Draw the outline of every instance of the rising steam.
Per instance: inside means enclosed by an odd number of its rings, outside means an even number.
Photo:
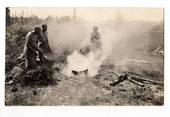
[[[110,63],[118,66],[124,64],[126,64],[126,62],[120,62],[125,60],[125,58],[128,59],[141,59],[149,57],[147,54],[148,52],[150,37],[149,38],[148,31],[154,26],[158,24],[153,22],[135,21],[121,21],[121,23],[117,23],[113,21],[107,21],[98,23],[97,25],[99,29],[99,32],[101,35],[102,48],[98,49],[98,51],[91,51],[85,56],[80,53],[79,50],[84,47],[89,45],[90,43],[90,33],[92,30],[93,25],[94,27],[94,23],[78,19],[79,20],[73,20],[66,22],[53,24],[49,24],[48,33],[49,31],[49,41],[50,45],[55,52],[58,53],[64,48],[70,49],[72,50],[72,54],[68,56],[67,57],[67,63],[68,63],[65,67],[63,71],[65,75],[72,76],[72,70],[82,71],[88,69],[88,75],[91,76],[95,76],[98,72],[99,69],[102,64],[106,64],[106,60],[107,61],[109,65]]]

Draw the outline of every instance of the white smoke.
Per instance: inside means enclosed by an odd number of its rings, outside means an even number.
[[[89,52],[86,56],[83,55],[77,51],[74,51],[72,55],[71,53],[71,55],[67,57],[67,63],[68,63],[66,67],[63,72],[64,72],[64,74],[68,76],[72,76],[73,75],[72,70],[77,71],[83,71],[88,70],[88,76],[95,76],[98,72],[99,68],[103,61],[104,60],[104,56],[102,56],[101,51],[100,49],[94,52],[94,51]]]
[[[80,53],[79,50],[75,50],[71,55],[67,57],[67,65],[63,71],[64,74],[68,76],[73,76],[72,70],[77,71],[83,71],[88,70],[88,76],[94,77],[93,76],[97,75],[100,68],[100,67],[103,63],[108,57],[108,56],[112,55],[112,51],[116,42],[120,42],[118,41],[121,40],[122,36],[120,33],[112,29],[111,31],[110,29],[105,27],[106,26],[99,25],[98,28],[99,28],[99,32],[101,35],[100,42],[101,40],[101,48],[97,48],[94,52],[93,49],[85,56]],[[84,47],[84,46],[88,46],[91,44],[90,39],[90,37],[87,38],[89,39],[87,39],[80,44],[81,45]],[[90,45],[92,46],[94,46],[94,45]]]
[[[72,70],[81,71],[88,69],[88,75],[90,76],[94,76],[99,73],[98,72],[100,65],[105,64],[114,64],[116,70],[116,65],[118,69],[120,65],[122,65],[124,69],[126,65],[125,63],[127,62],[121,62],[126,58],[135,59],[139,59],[148,58],[148,49],[149,45],[148,44],[150,40],[150,36],[148,34],[150,29],[157,24],[150,22],[139,21],[133,22],[129,21],[125,21],[120,24],[117,24],[113,21],[101,22],[97,24],[96,24],[89,22],[80,20],[72,21],[72,20],[67,22],[61,23],[57,23],[49,26],[48,30],[49,34],[49,42],[52,49],[52,50],[58,54],[60,54],[60,49],[62,52],[63,48],[67,48],[69,50],[73,51],[71,55],[67,57],[67,65],[64,69],[63,71],[65,75],[72,76]],[[90,52],[85,56],[80,53],[79,52],[80,49],[89,45],[90,43],[90,32],[91,32],[94,25],[98,25],[98,31],[101,35],[101,38],[102,48],[97,51],[92,51]]]

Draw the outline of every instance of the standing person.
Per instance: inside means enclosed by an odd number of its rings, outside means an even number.
[[[93,50],[97,50],[95,49],[101,48],[101,42],[100,37],[101,39],[100,34],[98,31],[98,27],[96,25],[95,27],[94,25],[93,30],[91,33],[91,38],[90,36],[91,42],[91,47],[92,45],[91,49]]]
[[[43,53],[42,49],[38,47],[38,41],[40,41],[41,35],[41,28],[39,27],[35,27],[33,32],[31,32],[28,36],[28,41],[27,39],[25,46],[26,44],[25,58],[26,56],[27,62],[27,66],[26,70],[34,69],[37,65],[37,61],[36,60],[37,56],[37,52],[42,54]]]
[[[46,55],[50,53],[52,53],[51,49],[49,45],[48,38],[47,25],[45,24],[42,25],[41,39],[39,43],[39,47],[43,50],[43,52],[45,55],[44,55],[40,53],[39,55],[41,64],[42,62],[43,64],[46,59],[45,56],[46,58],[45,54]]]
[[[43,51],[45,54],[50,53],[52,52],[50,46],[49,47],[48,37],[47,26],[48,25],[44,24],[42,26],[42,36],[43,38],[41,46],[43,50]]]
[[[101,50],[101,41],[100,37],[101,39],[100,34],[98,31],[98,27],[96,25],[95,27],[94,25],[93,30],[90,35],[90,44],[89,45],[85,47],[80,49],[80,53],[84,55],[86,55],[90,52],[92,51],[95,52],[99,50],[100,48]]]

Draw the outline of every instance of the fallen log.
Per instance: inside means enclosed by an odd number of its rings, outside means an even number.
[[[113,73],[118,76],[118,78],[115,82],[111,82],[110,85],[110,86],[114,86],[124,81],[125,80],[127,80],[142,87],[144,86],[144,84],[137,81],[133,79],[131,79],[131,78],[127,73],[121,74],[120,74],[116,72],[112,72],[114,71],[110,72]]]
[[[126,61],[131,62],[140,63],[147,64],[151,64],[147,61],[135,59],[126,59]]]
[[[88,69],[81,71],[72,70],[72,73],[75,75],[79,75],[77,74],[83,73],[87,74],[88,73]]]
[[[115,72],[111,70],[109,70],[109,72],[114,74],[114,75],[118,76],[118,78],[115,82],[111,82],[110,85],[113,86],[114,86],[120,83],[120,82],[124,82],[122,81],[127,80],[133,83],[143,87],[144,85],[144,83],[149,83],[150,84],[151,83],[157,85],[161,85],[165,84],[157,81],[155,81],[148,79],[144,78],[132,77],[127,73],[122,74]]]
[[[151,83],[157,85],[163,85],[164,83],[152,80],[145,78],[132,77],[131,79],[133,79],[147,83]]]

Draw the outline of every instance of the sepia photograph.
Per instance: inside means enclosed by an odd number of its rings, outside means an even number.
[[[164,8],[150,7],[5,7],[5,13],[6,28],[5,31],[5,95],[4,100],[5,106],[163,106],[164,104]]]

